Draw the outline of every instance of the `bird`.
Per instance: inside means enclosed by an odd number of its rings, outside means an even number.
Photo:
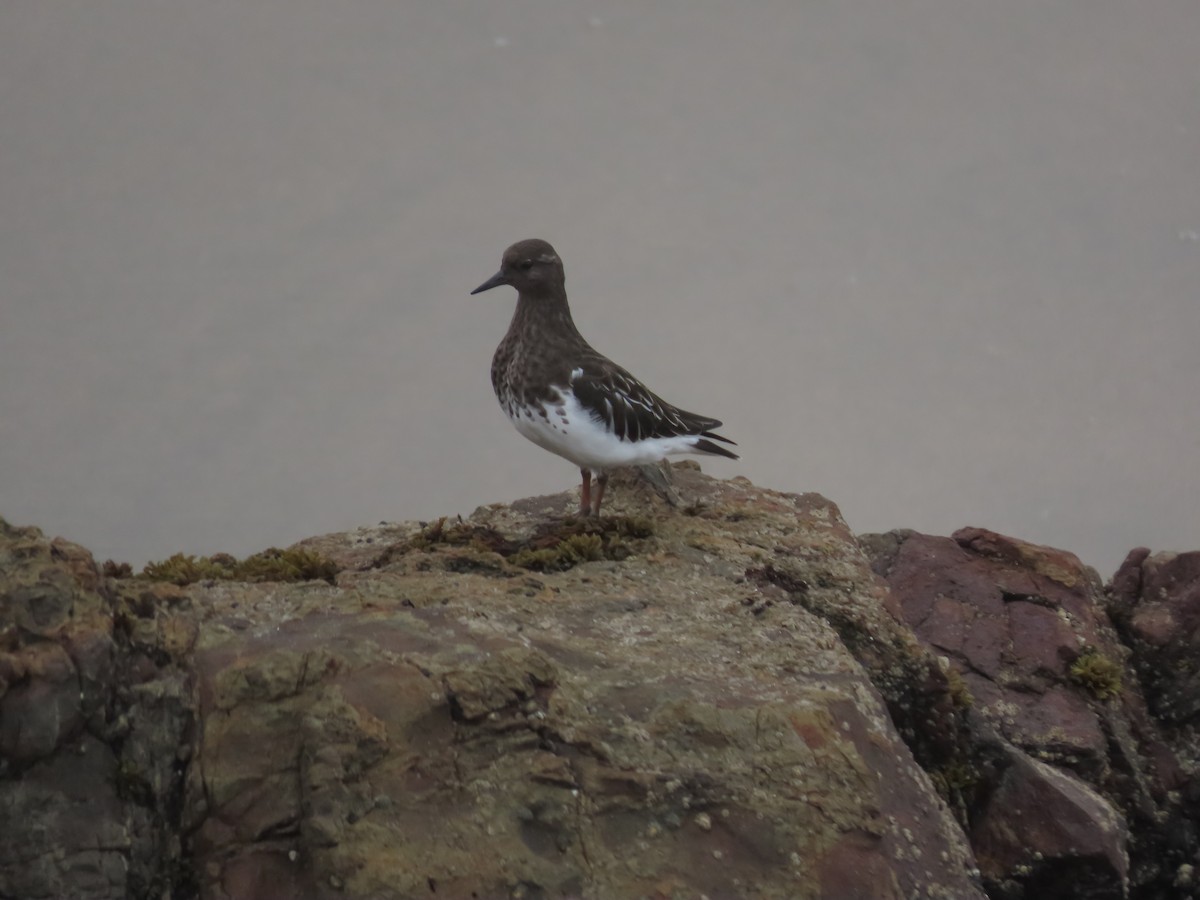
[[[577,465],[581,475],[580,517],[598,516],[610,472],[616,468],[654,463],[674,454],[691,453],[739,459],[738,455],[721,444],[736,445],[732,440],[715,433],[722,421],[683,410],[663,400],[627,371],[594,349],[582,336],[573,321],[568,303],[563,262],[551,244],[542,239],[525,239],[505,249],[499,272],[470,292],[475,295],[507,284],[517,290],[517,305],[506,335],[497,347],[491,364],[491,381],[499,403],[519,433],[537,445]]]

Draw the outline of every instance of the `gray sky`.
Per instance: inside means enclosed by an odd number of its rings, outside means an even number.
[[[98,555],[139,563],[177,551],[243,553],[381,519],[428,518],[574,485],[578,473],[513,432],[492,397],[487,368],[514,306],[510,289],[469,297],[513,240],[544,236],[564,257],[576,321],[590,341],[673,403],[724,419],[744,461],[703,463],[708,472],[831,497],[858,532],[905,526],[942,534],[971,523],[1069,549],[1109,574],[1129,547],[1200,548],[1200,5],[1193,0],[861,0],[857,3],[519,0],[495,4],[277,1],[186,3],[59,1],[0,7],[0,516],[84,543]]]

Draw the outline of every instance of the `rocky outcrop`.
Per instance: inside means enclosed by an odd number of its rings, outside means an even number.
[[[1145,689],[1148,702],[1157,719],[1162,723],[1169,740],[1180,755],[1194,760],[1200,757],[1200,552],[1151,554],[1146,548],[1131,551],[1110,585],[1110,611],[1120,633],[1132,651],[1132,663]]]
[[[972,697],[966,754],[956,775],[964,794],[963,815],[991,897],[1174,897],[1185,887],[1196,859],[1195,828],[1200,812],[1185,796],[1194,789],[1196,758],[1173,750],[1147,706],[1127,650],[1106,613],[1106,598],[1098,577],[1071,554],[974,528],[944,538],[903,531],[863,537],[877,572],[887,580],[904,619],[927,647],[944,657]]]
[[[184,768],[192,749],[193,694],[190,672],[179,664],[195,625],[171,610],[181,592],[150,584],[133,586],[125,593],[102,575],[86,550],[60,539],[46,541],[36,529],[12,527],[0,520],[0,896],[27,899],[157,897],[189,881],[178,827]]]
[[[566,494],[482,508],[464,521],[386,525],[313,539],[248,560],[175,558],[150,570],[159,582],[96,566],[83,549],[0,524],[0,896],[272,898],[607,897],[969,898],[1163,896],[1183,885],[1194,843],[1165,844],[1169,822],[1191,826],[1186,728],[1164,736],[1137,688],[1141,677],[1105,616],[1098,580],[1068,555],[976,530],[941,539],[904,532],[856,540],[826,499],[761,490],[743,479],[715,481],[682,463],[668,491],[636,474],[613,479],[610,514],[597,523],[566,518],[577,502]],[[1138,587],[1114,594],[1129,609],[1144,601]]]
[[[566,495],[479,511],[463,524],[373,529],[306,542],[305,546],[344,566],[335,586],[193,587],[192,600],[207,611],[195,658],[202,728],[188,789],[194,857],[208,896],[533,897],[747,896],[768,897],[979,897],[966,840],[896,732],[871,681],[823,620],[746,574],[771,560],[787,566],[829,601],[880,605],[883,594],[835,509],[820,497],[768,494],[743,481],[714,482],[684,468],[677,487],[694,505],[686,512],[665,510],[652,492],[623,482],[606,528],[554,532],[572,502]],[[621,518],[633,509],[655,512],[649,519]]]

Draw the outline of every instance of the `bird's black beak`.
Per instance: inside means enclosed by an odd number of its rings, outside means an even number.
[[[473,295],[489,290],[498,286],[507,284],[509,283],[502,270],[500,271],[475,289],[469,293]]]

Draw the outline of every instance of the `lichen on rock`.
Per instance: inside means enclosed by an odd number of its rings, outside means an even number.
[[[117,563],[98,568],[84,549],[0,522],[0,895],[161,898],[532,897],[984,898],[1143,896],[1184,877],[1195,820],[1179,801],[1192,777],[1181,763],[1195,732],[1181,679],[1151,681],[1174,729],[1165,739],[1138,693],[1156,649],[1184,655],[1161,624],[1163,598],[1184,597],[1168,614],[1189,617],[1188,561],[1137,559],[1109,592],[1120,633],[1133,635],[1132,672],[1102,605],[1097,578],[1069,555],[973,528],[942,539],[906,531],[857,539],[824,497],[766,491],[741,478],[718,482],[680,463],[670,490],[633,472],[618,474],[607,517],[575,519],[569,493],[482,507],[466,518],[362,527],[247,558],[175,556],[136,578]]]

